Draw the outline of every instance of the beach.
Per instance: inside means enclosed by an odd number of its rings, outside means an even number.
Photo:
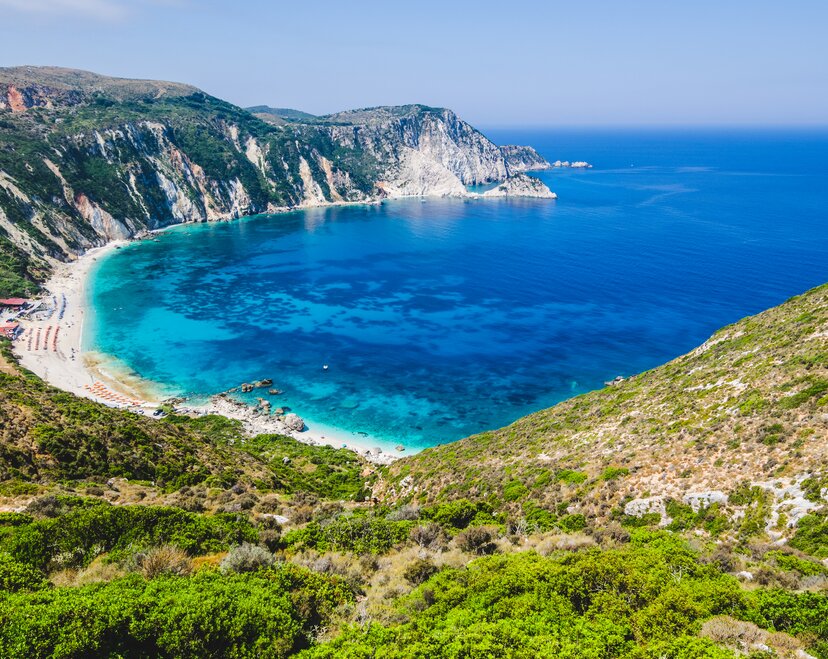
[[[36,300],[32,312],[18,318],[22,331],[13,344],[13,350],[22,366],[57,388],[106,405],[149,416],[157,409],[165,397],[159,386],[131,372],[113,357],[84,349],[84,327],[91,315],[87,291],[88,282],[97,261],[130,242],[121,240],[90,250],[72,262],[58,264],[53,275],[44,285],[45,294]],[[257,413],[249,406],[225,396],[213,396],[206,404],[188,406],[185,401],[176,406],[177,411],[193,415],[218,414],[239,420],[250,435],[267,433],[284,434],[311,445],[329,445],[353,450],[373,462],[387,464],[399,456],[378,452],[374,443],[353,438],[347,432],[327,427],[307,427],[301,433],[290,429],[276,416]]]

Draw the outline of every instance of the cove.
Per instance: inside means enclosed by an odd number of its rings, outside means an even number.
[[[289,407],[308,421],[371,437],[386,448],[402,442],[409,452],[495,427],[601,385],[605,380],[649,369],[698,345],[719,327],[773,305],[826,279],[826,135],[596,131],[583,133],[502,135],[536,146],[547,159],[588,159],[597,166],[589,171],[556,170],[537,174],[559,195],[559,200],[398,200],[374,206],[335,207],[248,218],[228,223],[180,226],[117,251],[99,263],[88,291],[95,318],[86,328],[86,347],[111,355],[167,393],[203,398],[253,380],[270,377],[283,394],[270,400],[276,406]]]

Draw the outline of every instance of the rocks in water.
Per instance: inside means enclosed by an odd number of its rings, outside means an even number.
[[[569,161],[562,161],[558,160],[551,164],[553,168],[577,168],[575,169],[584,168],[592,168],[592,165],[585,161],[574,161],[570,163]]]
[[[242,393],[246,393],[251,392],[254,388],[252,384],[248,383],[242,383],[240,387]]]
[[[620,376],[616,376],[613,380],[604,382],[605,386],[613,386],[625,381],[625,378],[619,375]]]
[[[283,393],[283,391],[278,389],[272,388],[268,390],[268,394],[272,396],[277,395],[279,395]]]
[[[291,430],[298,432],[304,431],[305,427],[305,423],[303,419],[294,413],[290,413],[285,416],[284,421],[285,425]]]
[[[256,388],[261,388],[268,387],[272,386],[273,382],[273,380],[268,378],[264,379],[254,382],[253,386]]]
[[[394,448],[398,451],[401,452],[405,451],[405,447],[404,446],[400,444],[401,445],[398,445]]]

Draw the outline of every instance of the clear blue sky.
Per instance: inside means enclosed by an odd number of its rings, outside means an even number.
[[[415,102],[451,107],[468,120],[482,125],[579,124],[828,124],[828,0],[695,0],[682,2],[669,0],[505,0],[501,2],[361,0],[226,1],[208,0],[0,0],[0,65],[49,64],[86,69],[118,76],[186,81],[239,105],[266,104],[323,113],[354,107]]]

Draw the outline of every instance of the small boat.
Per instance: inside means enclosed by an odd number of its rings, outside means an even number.
[[[323,366],[323,370],[327,371],[329,369],[329,365],[328,364],[324,364]]]

